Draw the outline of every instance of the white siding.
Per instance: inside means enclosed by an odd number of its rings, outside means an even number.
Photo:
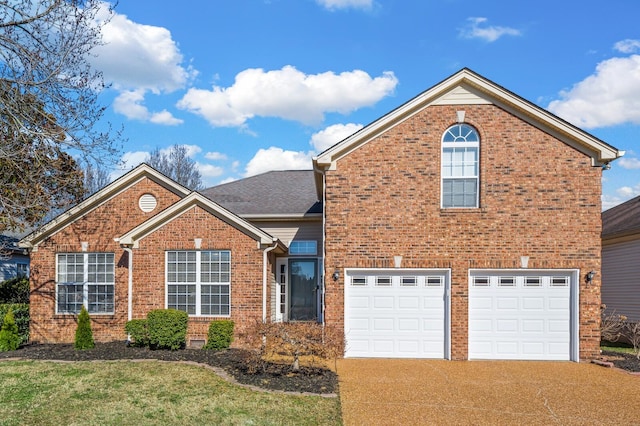
[[[471,92],[463,87],[456,87],[437,100],[432,104],[437,105],[460,105],[483,104],[490,104],[491,102]]]
[[[280,239],[284,244],[289,245],[290,242],[294,240],[314,240],[318,242],[318,254],[322,255],[322,220],[317,221],[279,222],[263,222],[253,221],[252,223],[271,235]]]
[[[609,313],[614,311],[618,314],[626,315],[630,321],[640,321],[640,239],[607,245],[602,247],[602,301],[607,307]]]

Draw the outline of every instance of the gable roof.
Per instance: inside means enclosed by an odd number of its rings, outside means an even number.
[[[23,238],[19,243],[19,247],[32,248],[44,240],[119,194],[138,182],[144,178],[148,178],[181,197],[188,195],[191,191],[187,188],[181,185],[144,163],[138,166],[95,193],[80,203],[61,214],[49,222]]]
[[[257,241],[262,245],[272,245],[276,242],[284,252],[286,249],[279,240],[246,221],[197,192],[192,193],[123,235],[116,239],[122,246],[135,246],[137,242],[196,206],[200,207],[214,216],[232,226]]]
[[[640,195],[634,198],[607,210],[602,213],[602,235],[603,239],[608,239],[635,234],[640,234]]]
[[[590,134],[472,71],[466,67],[439,83],[345,139],[321,153],[312,160],[316,170],[335,168],[336,161],[429,106],[436,104],[460,105],[472,103],[494,104],[552,135],[582,152],[592,157],[594,166],[607,164],[611,161],[622,156],[624,152],[619,150]]]
[[[276,218],[320,216],[322,212],[322,205],[316,192],[313,170],[292,170],[290,171],[273,171],[205,189],[201,191],[203,195],[242,217],[249,218]]]

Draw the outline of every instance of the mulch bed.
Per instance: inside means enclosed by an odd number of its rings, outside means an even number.
[[[240,383],[271,390],[320,394],[329,394],[336,393],[338,381],[336,373],[331,370],[306,366],[301,366],[299,370],[293,371],[290,365],[285,364],[264,362],[255,374],[250,374],[247,360],[250,355],[248,351],[239,349],[230,349],[219,351],[215,351],[199,349],[186,349],[173,351],[165,350],[151,350],[147,348],[129,347],[123,342],[111,342],[109,343],[96,343],[95,349],[81,350],[76,350],[72,344],[29,344],[15,351],[5,352],[0,352],[0,358],[17,358],[39,360],[74,361],[115,360],[132,360],[145,359],[167,361],[184,361],[205,364],[222,369]]]
[[[612,363],[614,367],[622,369],[631,372],[640,372],[640,360],[635,355],[627,353],[621,353],[609,351],[603,351],[601,355],[601,360]]]

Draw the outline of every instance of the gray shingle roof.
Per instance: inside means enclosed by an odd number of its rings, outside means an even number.
[[[199,192],[227,209],[240,216],[249,215],[289,215],[322,213],[322,203],[318,200],[315,187],[314,174],[313,170],[296,170],[292,171],[273,171],[205,189]]]
[[[620,234],[640,233],[640,195],[619,205],[607,210],[602,213],[602,222],[603,226],[602,237],[608,237]]]

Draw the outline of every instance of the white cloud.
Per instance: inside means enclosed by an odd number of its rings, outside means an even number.
[[[149,121],[155,124],[168,125],[175,125],[182,124],[183,120],[175,118],[171,113],[166,110],[155,113],[151,113],[146,106],[143,105],[145,94],[143,90],[134,90],[132,91],[123,91],[114,99],[113,106],[115,112],[123,115],[132,120],[145,121]]]
[[[102,38],[105,45],[99,46],[93,51],[96,56],[92,61],[94,65],[103,72],[106,81],[111,82],[118,88],[131,89],[144,89],[156,93],[173,91],[183,87],[197,73],[190,67],[182,66],[183,57],[172,37],[170,31],[162,27],[140,24],[132,21],[125,15],[115,13],[102,29]]]
[[[311,138],[310,143],[317,152],[322,152],[359,130],[363,128],[362,124],[349,123],[347,124],[338,124],[329,126],[323,130],[313,134]]]
[[[183,120],[174,117],[171,113],[164,109],[163,111],[151,114],[149,120],[151,122],[155,124],[159,124],[172,126],[182,124]]]
[[[219,152],[208,152],[205,154],[205,158],[209,160],[218,161],[226,160],[228,158],[227,155]]]
[[[630,158],[624,157],[620,159],[615,163],[615,164],[625,169],[633,170],[640,169],[640,159],[636,158]]]
[[[331,11],[334,11],[340,9],[346,9],[350,8],[370,10],[373,5],[373,0],[315,0],[318,4]]]
[[[128,151],[123,154],[120,159],[118,167],[110,172],[110,180],[112,181],[116,179],[124,174],[128,171],[145,161],[149,154],[149,152],[145,151]]]
[[[178,103],[178,107],[204,117],[212,126],[229,127],[246,127],[246,121],[255,116],[276,117],[300,122],[304,124],[316,124],[322,122],[325,113],[332,112],[347,114],[362,107],[373,105],[384,97],[393,93],[398,81],[391,71],[372,79],[365,71],[357,70],[336,74],[332,72],[311,75],[307,75],[292,66],[286,66],[279,70],[247,69],[238,74],[233,85],[226,88],[215,86],[210,90],[191,88]]]
[[[628,54],[633,53],[640,51],[640,40],[630,39],[625,39],[614,44],[614,49],[622,53]]]
[[[181,124],[181,120],[175,119],[167,110],[151,114],[143,105],[145,95],[149,92],[156,94],[169,93],[184,87],[198,74],[191,66],[183,66],[183,57],[167,28],[140,24],[132,21],[125,15],[114,13],[102,28],[102,38],[105,45],[94,48],[91,61],[95,68],[102,71],[106,82],[112,83],[114,89],[122,93],[118,97],[121,106],[115,111],[131,119],[150,121],[157,124],[170,125]],[[101,17],[104,21],[108,18],[105,10]],[[135,99],[130,95],[135,93]]]
[[[205,163],[195,162],[196,167],[201,174],[203,178],[203,180],[208,181],[209,178],[217,177],[222,175],[224,172],[224,168]]]
[[[289,151],[276,147],[271,147],[267,149],[260,149],[248,163],[245,169],[244,177],[253,176],[262,173],[275,170],[307,170],[311,168],[313,152]]]
[[[484,17],[472,17],[467,18],[468,24],[464,28],[460,29],[459,34],[462,38],[474,39],[478,38],[489,42],[493,42],[506,35],[513,36],[518,36],[522,35],[521,31],[514,28],[498,26],[486,26],[488,19]]]
[[[569,90],[560,92],[561,99],[551,102],[548,107],[549,110],[570,122],[580,127],[591,128],[616,125],[624,123],[640,124],[640,55],[633,55],[625,58],[618,57],[605,60],[597,65],[595,73],[575,85]]]

